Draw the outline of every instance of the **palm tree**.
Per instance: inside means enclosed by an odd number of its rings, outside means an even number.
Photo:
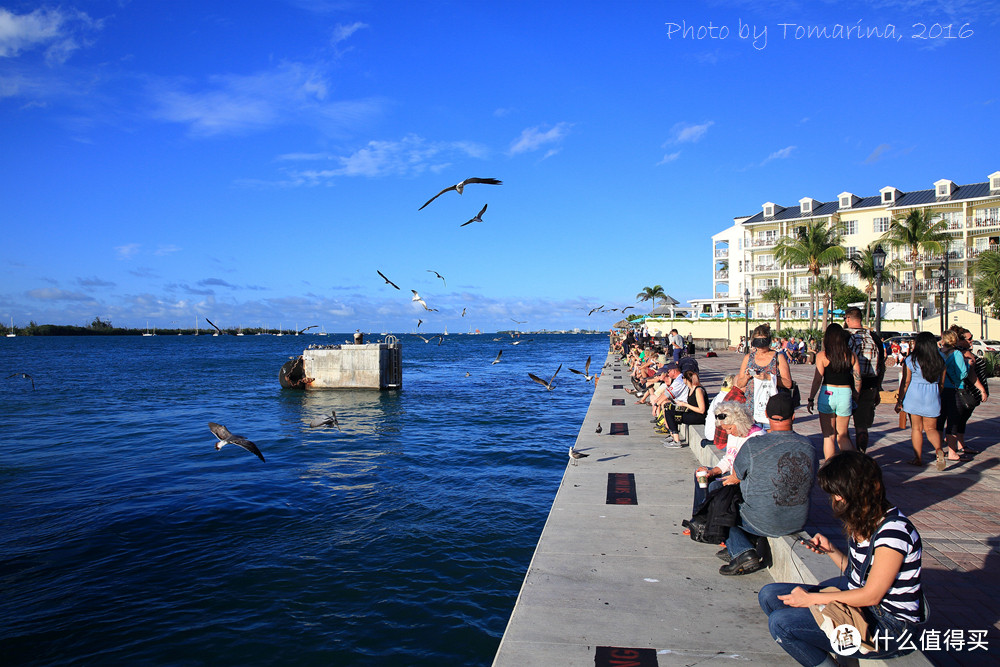
[[[791,297],[791,293],[787,288],[780,286],[773,286],[765,290],[761,295],[761,299],[766,302],[774,303],[774,312],[776,320],[775,328],[775,332],[780,331],[780,310],[782,305],[787,299]]]
[[[823,275],[816,280],[814,284],[814,291],[818,294],[822,294],[823,308],[822,327],[821,331],[825,332],[828,325],[830,311],[832,307],[833,296],[844,284],[837,275]]]
[[[874,265],[873,251],[878,243],[873,242],[847,259],[850,270],[866,283],[864,291],[867,296],[866,300],[865,317],[867,322],[871,308],[871,299],[876,290],[876,277]],[[903,267],[897,260],[892,260],[885,265],[882,275],[882,283],[891,285],[897,283],[896,272]]]
[[[775,249],[775,259],[786,268],[792,266],[805,266],[815,279],[819,278],[821,268],[841,261],[845,254],[841,244],[842,238],[840,233],[827,225],[827,220],[816,220],[807,222],[805,227],[800,228],[795,238],[784,237],[777,242]],[[814,327],[816,307],[814,298],[815,294],[810,288],[810,312],[809,329]]]
[[[655,305],[657,299],[665,300],[667,295],[661,285],[655,285],[651,287],[647,286],[642,289],[644,290],[636,295],[636,299],[642,301],[647,301],[652,300]]]
[[[980,254],[975,264],[973,287],[976,304],[987,309],[995,318],[1000,312],[1000,251],[994,250],[989,250]]]
[[[948,242],[947,223],[943,220],[935,220],[940,216],[927,209],[915,209],[906,214],[896,217],[892,222],[888,231],[881,238],[895,248],[908,250],[913,267],[913,276],[910,289],[910,310],[912,331],[917,329],[915,312],[917,263],[921,252],[928,253],[941,252]]]

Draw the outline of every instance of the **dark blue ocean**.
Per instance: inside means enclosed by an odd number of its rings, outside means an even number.
[[[566,367],[581,369],[589,354],[598,370],[606,357],[606,335],[525,335],[516,347],[510,337],[450,335],[441,346],[403,334],[404,388],[397,392],[279,389],[278,368],[311,343],[343,342],[344,336],[22,337],[0,340],[0,373],[29,372],[36,390],[24,378],[0,379],[0,664],[489,665],[493,658],[592,395],[591,386]],[[216,421],[258,443],[267,463],[231,444],[217,452],[207,422]],[[335,408],[344,431],[307,428],[308,421]],[[548,392],[527,378],[528,371],[547,378],[562,363],[556,390]],[[501,348],[502,363],[490,365]]]

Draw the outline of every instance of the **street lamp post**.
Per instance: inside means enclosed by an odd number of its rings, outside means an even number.
[[[876,317],[875,330],[881,337],[881,296],[882,276],[885,266],[886,254],[880,243],[872,252],[873,264],[876,280]]]
[[[745,307],[745,351],[749,349],[750,340],[749,337],[749,306],[751,293],[748,288],[744,291]]]
[[[950,281],[949,270],[949,248],[946,244],[944,255],[944,305],[943,303],[945,323],[943,328],[947,329],[947,325],[949,314]]]

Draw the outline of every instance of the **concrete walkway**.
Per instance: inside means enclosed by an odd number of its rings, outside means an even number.
[[[623,388],[629,387],[628,370],[609,357],[575,446],[590,455],[576,466],[568,465],[493,665],[506,667],[619,664],[654,665],[728,664],[751,662],[770,665],[795,664],[771,639],[755,598],[759,588],[773,579],[811,583],[836,575],[828,558],[797,548],[790,539],[772,540],[775,565],[769,570],[741,577],[721,577],[715,546],[695,543],[682,534],[681,521],[691,514],[693,468],[718,454],[714,448],[665,449],[654,433],[647,406],[637,406]],[[932,466],[917,470],[902,463],[912,457],[908,431],[898,430],[891,406],[879,407],[869,452],[883,467],[891,500],[913,519],[924,540],[924,578],[933,614],[927,628],[940,631],[941,646],[891,662],[898,666],[920,664],[959,665],[997,664],[1000,651],[1000,578],[995,567],[1000,557],[1000,485],[997,472],[1000,402],[981,405],[969,426],[966,446],[983,451],[973,461],[939,472]],[[712,397],[725,374],[738,370],[741,355],[723,353],[715,359],[699,357],[702,381]],[[823,532],[843,544],[840,525],[832,516],[826,495],[815,489],[807,530]],[[821,452],[818,417],[806,414],[804,407],[796,413],[796,430],[810,437]],[[968,640],[972,631],[984,631],[988,650],[958,647],[956,629]],[[793,365],[793,376],[807,397],[814,367]],[[636,505],[616,504],[615,493],[628,497],[629,473],[633,476]],[[612,435],[617,424],[624,424],[629,433]],[[885,388],[896,376],[890,369]],[[934,632],[922,638],[933,643]],[[604,433],[593,433],[599,422]]]

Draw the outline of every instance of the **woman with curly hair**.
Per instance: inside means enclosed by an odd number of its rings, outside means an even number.
[[[938,350],[934,335],[929,332],[921,332],[916,338],[912,353],[906,357],[903,366],[903,375],[895,409],[897,413],[904,411],[911,416],[911,442],[916,456],[907,463],[922,467],[923,434],[925,433],[936,454],[936,466],[939,471],[946,468],[945,456],[937,423],[941,410],[941,391],[946,370],[944,360]]]
[[[900,640],[907,631],[912,635],[914,625],[924,622],[927,614],[921,586],[922,545],[920,536],[911,522],[887,500],[881,470],[873,459],[857,451],[848,451],[834,455],[818,473],[817,480],[822,490],[830,495],[833,512],[843,523],[849,546],[847,553],[841,551],[819,532],[803,545],[818,553],[826,553],[845,576],[814,586],[785,583],[769,583],[759,592],[759,604],[767,615],[770,634],[787,653],[804,666],[837,665],[829,654],[832,648],[831,639],[820,627],[810,607],[838,602],[860,611],[869,623],[863,639],[874,645],[876,651],[863,654],[865,659],[894,657],[911,651],[900,646]],[[825,588],[839,583],[838,588]]]

